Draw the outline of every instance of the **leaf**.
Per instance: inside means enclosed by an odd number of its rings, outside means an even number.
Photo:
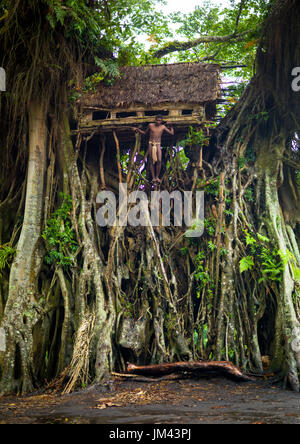
[[[266,243],[270,242],[270,239],[258,233],[257,232],[257,236],[259,240],[263,242],[268,242]]]
[[[240,262],[240,273],[244,273],[243,272],[251,269],[255,266],[254,265],[253,257],[248,256],[243,258],[242,258]]]
[[[256,241],[254,237],[252,237],[248,232],[246,235],[246,244],[249,245],[255,245],[256,243]]]

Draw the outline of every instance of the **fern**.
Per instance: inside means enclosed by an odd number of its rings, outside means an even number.
[[[243,258],[240,261],[240,273],[243,273],[244,271],[251,270],[254,266],[254,262],[253,257],[248,256]]]
[[[9,246],[5,245],[1,246],[0,247],[0,277],[2,277],[2,270],[6,269],[5,268],[10,266],[16,253],[16,250],[13,248]]]
[[[43,238],[46,242],[47,255],[45,257],[45,261],[48,265],[55,264],[66,267],[71,266],[73,263],[74,256],[77,250],[78,246],[72,224],[71,214],[72,212],[72,200],[70,196],[61,193],[61,197],[64,199],[60,208],[56,210],[48,220],[47,225],[42,235]]]
[[[57,22],[60,22],[61,26],[62,25],[64,24],[64,20],[67,14],[66,9],[60,6],[55,6],[54,9],[55,14]]]
[[[119,77],[120,75],[119,69],[117,64],[115,60],[109,59],[103,60],[105,59],[100,59],[99,57],[95,56],[95,61],[96,65],[100,68],[104,76],[113,79]]]

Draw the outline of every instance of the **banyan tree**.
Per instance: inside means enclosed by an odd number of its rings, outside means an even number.
[[[217,65],[202,64],[122,68],[114,84],[100,83],[93,92],[83,93],[72,107],[67,94],[71,81],[79,82],[94,69],[87,47],[61,32],[49,33],[42,6],[27,9],[17,1],[2,30],[0,46],[2,66],[7,56],[8,94],[1,95],[0,272],[0,324],[5,343],[0,352],[1,392],[27,391],[62,374],[69,390],[77,383],[105,383],[113,371],[124,371],[127,360],[139,365],[195,360],[229,360],[246,371],[263,372],[262,356],[270,356],[270,370],[276,373],[295,390],[299,390],[300,353],[297,341],[300,320],[299,183],[299,94],[292,87],[292,71],[299,64],[300,6],[297,0],[276,1],[264,25],[257,52],[255,75],[240,100],[217,126],[214,122],[216,105],[219,99],[219,69]],[[170,226],[120,226],[115,223],[103,228],[96,223],[99,191],[113,190],[117,195],[120,183],[127,185],[127,190],[151,193],[146,160],[147,142],[128,127],[147,124],[157,111],[174,124],[176,138],[164,140],[161,191],[205,191],[204,234],[198,238],[188,237],[188,227],[175,225],[172,216]],[[33,17],[37,26],[19,40],[16,30]],[[151,102],[146,100],[159,85],[160,97]],[[97,54],[105,59],[113,56],[103,49]]]

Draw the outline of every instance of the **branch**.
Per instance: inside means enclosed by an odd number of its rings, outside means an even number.
[[[235,33],[236,33],[238,29],[239,23],[242,13],[244,6],[246,2],[246,0],[241,0],[241,1],[238,14],[236,21],[235,29]]]
[[[170,53],[178,51],[184,51],[197,46],[202,43],[221,43],[228,42],[232,40],[236,40],[254,31],[257,28],[253,28],[238,34],[235,33],[224,36],[203,36],[196,39],[185,42],[181,42],[177,41],[170,42],[160,49],[154,52],[153,56],[156,58],[160,58]]]
[[[243,64],[239,64],[235,65],[221,65],[222,70],[228,69],[243,68],[248,66],[244,64]]]

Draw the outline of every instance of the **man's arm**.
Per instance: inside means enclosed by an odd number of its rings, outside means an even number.
[[[149,124],[146,130],[147,131],[143,131],[142,129],[136,127],[132,127],[132,128],[135,132],[139,132],[140,134],[145,135],[150,131],[150,126]]]
[[[174,135],[174,128],[171,126],[169,130],[165,124],[164,129],[168,134],[173,135]]]

